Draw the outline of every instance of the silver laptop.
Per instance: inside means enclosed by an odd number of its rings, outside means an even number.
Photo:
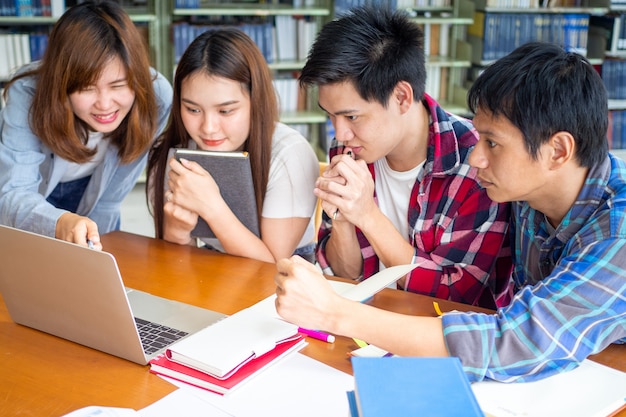
[[[13,321],[140,364],[147,364],[150,359],[164,351],[170,344],[216,322],[226,316],[220,313],[160,297],[141,291],[125,288],[115,258],[109,253],[98,251],[56,239],[0,225],[0,291]]]

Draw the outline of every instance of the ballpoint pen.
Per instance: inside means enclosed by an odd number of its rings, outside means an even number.
[[[302,328],[301,327],[297,330],[301,333],[313,338],[324,341],[328,343],[334,343],[336,337],[332,335],[324,332],[313,330]]]

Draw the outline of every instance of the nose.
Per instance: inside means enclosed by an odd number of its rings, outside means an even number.
[[[341,142],[345,142],[349,141],[354,138],[354,134],[351,128],[348,123],[343,121],[341,117],[336,117],[333,123],[335,130],[335,136],[337,140]]]
[[[95,104],[97,108],[105,110],[110,108],[111,105],[113,101],[111,92],[107,89],[98,89],[97,91],[96,104]]]
[[[472,167],[479,168],[485,168],[487,165],[487,161],[485,156],[484,149],[485,144],[484,141],[479,140],[470,153],[469,158],[469,163]]]
[[[207,112],[204,115],[201,128],[204,134],[210,134],[216,132],[218,129],[218,117]]]

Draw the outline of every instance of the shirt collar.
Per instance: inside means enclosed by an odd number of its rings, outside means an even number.
[[[567,242],[586,224],[588,220],[598,208],[598,202],[605,200],[604,196],[611,172],[611,160],[607,153],[606,158],[600,163],[590,168],[586,179],[576,200],[556,229],[556,238],[562,242]],[[534,214],[534,222],[536,227],[545,220],[545,216],[540,215],[525,202],[522,202],[520,210],[520,216],[527,218]]]
[[[452,125],[452,121],[448,114],[440,107],[436,101],[427,94],[424,94],[423,103],[429,113],[429,132],[427,156],[427,162],[432,163],[432,175],[439,176],[447,175],[458,168],[461,163],[460,156],[459,143]]]

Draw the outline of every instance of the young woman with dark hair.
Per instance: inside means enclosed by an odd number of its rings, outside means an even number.
[[[148,191],[154,216],[157,237],[181,244],[194,243],[190,233],[201,216],[218,238],[202,239],[209,246],[227,253],[271,262],[294,253],[312,260],[314,251],[314,229],[312,217],[317,202],[312,190],[319,171],[319,164],[311,146],[301,134],[278,121],[278,102],[267,63],[257,46],[246,34],[236,29],[224,28],[203,33],[191,43],[178,64],[174,82],[174,103],[168,127],[150,154],[148,166]],[[183,160],[179,162],[168,157],[169,149],[178,147],[217,151],[247,151],[250,156],[261,234],[260,239],[244,226],[225,203],[213,178],[196,163]]]

